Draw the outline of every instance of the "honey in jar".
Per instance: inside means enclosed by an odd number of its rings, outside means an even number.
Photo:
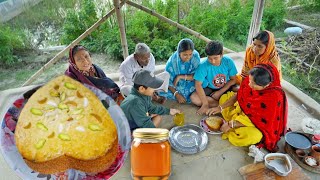
[[[173,120],[175,124],[175,125],[179,126],[183,126],[184,124],[184,113],[179,113],[175,115]]]
[[[134,180],[143,180],[147,179],[154,180],[165,180],[169,177],[171,170],[171,149],[170,145],[168,141],[168,136],[169,132],[167,129],[155,128],[139,128],[134,131],[133,134],[134,139],[131,145],[131,174]]]

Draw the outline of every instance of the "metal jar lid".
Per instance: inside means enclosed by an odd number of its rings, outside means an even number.
[[[153,139],[161,139],[168,138],[169,132],[169,130],[160,128],[139,128],[133,131],[133,137],[136,138]]]

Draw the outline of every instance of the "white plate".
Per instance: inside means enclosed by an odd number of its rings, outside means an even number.
[[[210,134],[217,135],[217,134],[221,134],[224,132],[218,131],[214,131],[210,130],[204,121],[208,118],[207,116],[205,117],[204,118],[200,120],[200,127],[206,132]]]
[[[14,140],[14,136],[15,122],[21,111],[23,106],[26,101],[22,95],[18,97],[8,110],[4,117],[0,117],[0,148],[3,156],[10,168],[14,170],[21,179],[40,179],[47,180],[66,179],[70,180],[93,179],[108,179],[112,177],[122,166],[127,156],[128,152],[130,148],[131,140],[131,135],[129,125],[127,120],[121,109],[111,98],[101,91],[93,87],[87,87],[94,92],[103,103],[108,106],[108,111],[111,116],[117,127],[118,136],[119,142],[119,152],[117,157],[115,161],[111,167],[107,170],[101,173],[95,174],[87,174],[84,172],[72,169],[66,170],[65,172],[52,174],[42,174],[38,172],[34,171],[28,167],[22,157],[18,151]]]

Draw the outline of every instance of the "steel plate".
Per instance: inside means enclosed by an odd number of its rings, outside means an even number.
[[[169,140],[172,147],[177,151],[184,154],[195,154],[202,151],[206,148],[208,141],[208,137],[204,130],[198,126],[193,124],[190,124],[186,125],[172,128],[169,133]]]

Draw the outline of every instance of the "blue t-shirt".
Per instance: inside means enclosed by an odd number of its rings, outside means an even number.
[[[223,56],[221,60],[221,62],[220,66],[215,66],[210,63],[206,57],[204,61],[202,61],[196,70],[194,77],[195,80],[202,82],[202,87],[204,88],[208,87],[214,89],[219,89],[223,87],[230,79],[231,76],[235,76],[237,74],[237,70],[233,61],[230,57],[224,56]]]

